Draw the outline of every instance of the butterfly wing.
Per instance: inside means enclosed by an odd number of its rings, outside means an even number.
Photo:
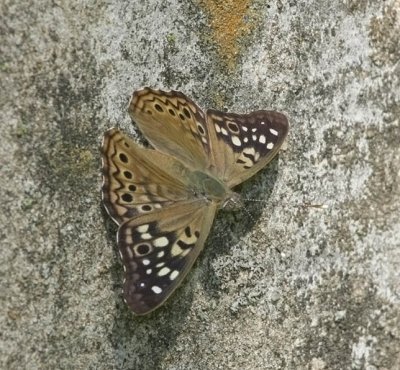
[[[212,148],[212,160],[211,172],[231,188],[249,178],[268,164],[277,153],[284,141],[287,135],[289,127],[287,119],[283,114],[276,112],[263,110],[241,115],[230,113],[226,113],[215,110],[207,110],[207,117],[208,131]]]
[[[134,93],[129,108],[132,119],[136,122],[144,135],[155,148],[180,160],[193,170],[207,170],[231,188],[236,185],[246,180],[268,164],[276,154],[286,138],[289,127],[287,119],[283,114],[272,111],[258,111],[243,115],[230,113],[226,113],[215,110],[208,110],[206,116],[194,102],[183,94],[175,91],[167,92],[145,88]]]
[[[201,200],[196,200],[189,202],[180,202],[149,214],[138,216],[127,221],[120,226],[118,233],[118,243],[125,270],[124,295],[126,302],[135,313],[139,315],[147,313],[155,309],[163,303],[179,285],[186,275],[202,249],[212,224],[216,211],[216,206]]]
[[[167,206],[175,202],[185,200],[191,196],[185,179],[188,179],[187,170],[181,163],[173,158],[153,150],[142,148],[117,129],[113,128],[105,133],[102,147],[103,163],[103,182],[102,191],[105,208],[116,223],[120,224],[137,215],[148,213]]]
[[[153,147],[182,161],[184,164],[192,169],[204,169],[208,166],[210,153],[209,140],[205,116],[201,109],[190,99],[180,92],[174,91],[167,92],[145,88],[134,92],[129,107],[129,112],[132,118],[139,127],[142,133],[153,146]]]

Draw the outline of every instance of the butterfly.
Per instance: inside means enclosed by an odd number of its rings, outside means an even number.
[[[183,280],[203,248],[217,211],[220,207],[235,208],[240,204],[240,196],[231,189],[249,178],[264,167],[277,153],[287,135],[289,127],[287,118],[279,112],[261,110],[246,114],[227,113],[211,109],[204,112],[189,98],[180,92],[155,90],[149,87],[134,92],[129,107],[130,116],[154,149],[141,147],[120,130],[113,128],[105,132],[102,147],[103,203],[111,218],[118,224],[117,241],[125,272],[123,287],[124,299],[134,313],[138,315],[146,314],[161,306]]]

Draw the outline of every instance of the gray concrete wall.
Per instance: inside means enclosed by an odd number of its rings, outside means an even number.
[[[0,7],[1,139],[0,152],[1,291],[0,368],[9,369],[400,369],[400,223],[399,219],[400,107],[400,4],[399,0],[222,1],[140,1],[2,1]],[[245,197],[266,200],[262,203],[248,202],[246,211],[219,214],[205,249],[187,280],[165,306],[147,317],[135,318],[121,299],[122,269],[116,249],[116,227],[102,209],[99,190],[101,185],[99,147],[104,130],[117,125],[135,136],[137,132],[126,111],[133,90],[145,85],[183,91],[203,106],[241,112],[270,107],[288,115],[292,127],[285,150],[265,170],[240,188]],[[310,207],[306,204],[324,204],[327,208]]]

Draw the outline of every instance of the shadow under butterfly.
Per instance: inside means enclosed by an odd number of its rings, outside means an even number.
[[[134,313],[140,315],[149,313],[161,305],[181,283],[202,250],[218,208],[233,209],[241,207],[241,197],[231,189],[249,178],[268,164],[277,153],[286,138],[289,127],[287,118],[279,112],[261,110],[246,114],[226,113],[211,109],[204,113],[193,101],[180,92],[156,90],[145,88],[134,92],[129,108],[129,113],[145,137],[155,149],[147,149],[140,146],[118,129],[113,128],[105,133],[102,146],[103,164],[103,202],[108,213],[119,226],[117,240],[125,272],[124,289],[124,299]]]

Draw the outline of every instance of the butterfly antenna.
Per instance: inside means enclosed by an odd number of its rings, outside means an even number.
[[[270,204],[274,205],[274,203],[285,206],[291,206],[293,207],[306,209],[308,208],[323,209],[327,209],[330,207],[326,204],[322,203],[302,202],[297,204],[295,204],[288,202],[284,202],[280,201],[276,202],[268,202],[267,200],[263,199],[247,198],[243,198],[244,201],[254,202],[266,204]]]
[[[264,199],[248,198],[241,198],[245,201],[256,202],[262,203],[266,203],[268,202]]]
[[[301,202],[303,203],[295,204],[291,203],[292,207],[303,209],[307,209],[311,208],[320,210],[324,210],[329,208],[328,204],[321,203]],[[242,198],[243,201],[247,201],[266,204],[271,204],[274,202],[268,202],[268,201],[264,199],[246,198]],[[254,217],[252,215],[244,205],[242,205],[242,207],[252,221],[256,222],[255,221]],[[279,248],[275,246],[274,248],[277,253],[282,256],[284,256],[284,254]],[[285,205],[285,202],[279,201],[280,206]],[[286,203],[289,204],[290,206],[290,203]]]
[[[252,222],[256,223],[256,220],[244,204],[242,204],[242,207],[245,212],[249,217]]]
[[[302,204],[298,205],[297,206],[297,207],[302,208],[310,208],[323,209],[327,209],[330,207],[326,204],[315,204],[307,202],[303,202]]]

